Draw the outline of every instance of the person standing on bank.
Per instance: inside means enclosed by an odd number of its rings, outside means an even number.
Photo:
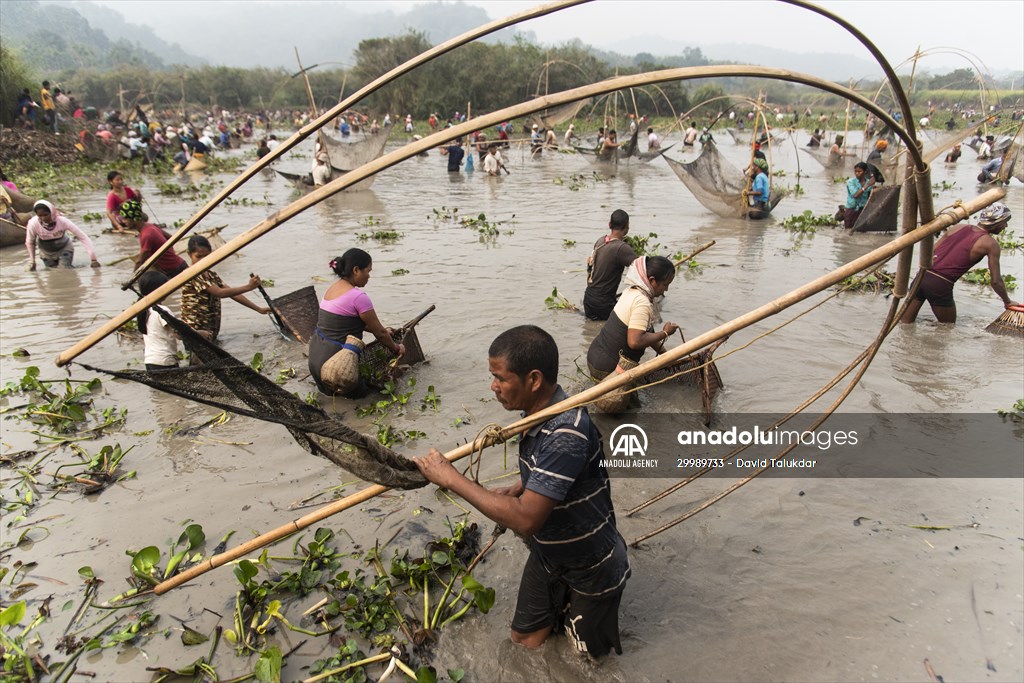
[[[1011,217],[1011,211],[1003,203],[997,202],[982,210],[979,216],[978,225],[962,224],[953,227],[935,244],[933,265],[925,270],[915,297],[909,304],[901,319],[902,323],[910,324],[915,322],[918,314],[924,303],[928,302],[939,323],[956,323],[957,313],[952,291],[956,281],[983,258],[987,256],[992,288],[1001,299],[1005,309],[1016,305],[1009,297],[1000,270],[1000,245],[994,237],[1005,229]]]
[[[413,461],[427,480],[460,496],[493,521],[527,539],[531,550],[523,571],[511,631],[512,642],[538,649],[552,634],[564,631],[575,649],[598,658],[613,650],[621,655],[618,615],[623,590],[631,573],[624,540],[616,527],[608,474],[601,464],[604,454],[601,435],[585,408],[577,407],[552,417],[522,434],[519,446],[520,480],[510,487],[486,489],[462,475],[435,449]],[[553,338],[539,327],[525,325],[506,330],[492,342],[488,351],[492,390],[502,407],[532,415],[567,398],[558,382],[558,348]]]
[[[585,316],[592,320],[607,320],[615,306],[616,294],[623,272],[637,257],[633,249],[624,239],[629,231],[629,215],[624,210],[618,209],[611,214],[608,226],[610,233],[596,240],[593,251],[588,259],[587,268],[588,277],[586,290],[583,299]]]
[[[332,259],[329,265],[339,279],[326,291],[319,305],[318,322],[309,343],[309,370],[318,390],[331,396],[336,392],[324,383],[320,373],[324,364],[344,347],[349,336],[353,336],[361,340],[364,331],[368,331],[399,358],[405,354],[405,345],[395,342],[390,331],[380,321],[368,296],[363,290],[369,280],[373,265],[371,256],[361,249],[351,248],[339,257]],[[360,378],[358,384],[341,395],[347,398],[362,398],[370,392],[370,387]]]
[[[34,203],[33,210],[36,215],[29,219],[26,228],[25,245],[30,258],[29,271],[36,271],[36,250],[38,245],[41,260],[49,269],[60,266],[72,267],[74,252],[73,236],[80,241],[90,257],[92,268],[99,268],[100,264],[91,241],[87,235],[71,221],[59,213],[49,201],[41,200]]]

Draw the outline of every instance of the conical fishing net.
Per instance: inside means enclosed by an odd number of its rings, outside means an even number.
[[[690,162],[683,163],[664,156],[672,169],[701,204],[706,208],[723,217],[741,217],[752,211],[741,195],[746,188],[746,180],[743,173],[722,156],[713,142],[703,145],[701,153],[697,158]],[[773,190],[770,194],[770,202],[773,209],[787,192]]]
[[[197,334],[186,324],[158,308],[153,308],[183,340],[196,365],[152,372],[144,370],[107,370],[82,364],[84,368],[141,383],[168,393],[235,413],[285,426],[299,444],[312,454],[322,456],[365,480],[390,487],[408,489],[422,487],[426,482],[412,461],[383,446],[374,438],[355,431],[318,407],[310,405]]]
[[[887,184],[873,188],[866,204],[853,228],[853,232],[895,232],[898,225],[898,210],[902,186],[898,184]]]
[[[350,139],[340,140],[324,134],[331,167],[338,171],[348,172],[372,161],[380,156],[386,144],[388,136],[382,132],[375,135],[367,134],[358,137],[354,136]]]

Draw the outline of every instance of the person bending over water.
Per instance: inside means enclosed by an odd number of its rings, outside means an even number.
[[[361,340],[364,331],[368,331],[393,353],[400,357],[405,353],[405,346],[395,342],[390,331],[380,321],[368,296],[363,290],[369,280],[373,265],[369,253],[357,248],[352,248],[330,262],[330,267],[338,277],[337,281],[329,287],[320,303],[317,326],[309,344],[309,370],[319,390],[328,395],[339,393],[346,398],[360,398],[369,394],[370,388],[361,377],[355,387],[339,392],[322,379],[321,370],[326,362],[345,347],[347,337],[352,336]]]

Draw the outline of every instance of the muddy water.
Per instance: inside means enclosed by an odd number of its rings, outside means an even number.
[[[525,549],[507,534],[476,573],[499,593],[496,607],[445,630],[434,662],[438,669],[464,668],[470,681],[902,680],[926,678],[924,660],[948,680],[1021,680],[1022,663],[1022,482],[1014,479],[801,479],[756,480],[694,518],[632,551],[633,576],[621,605],[624,656],[583,663],[557,638],[536,653],[517,649],[506,639]],[[676,278],[660,311],[693,337],[888,241],[884,235],[848,235],[830,228],[800,237],[780,228],[780,218],[805,210],[832,212],[846,192],[787,140],[775,148],[775,162],[791,185],[800,166],[805,194],[781,203],[776,220],[758,223],[719,218],[702,209],[663,162],[598,171],[579,155],[553,155],[538,162],[513,149],[506,178],[446,174],[441,156],[412,159],[380,175],[370,191],[340,195],[305,212],[216,269],[228,284],[241,284],[252,270],[275,280],[275,296],[313,283],[321,294],[331,281],[328,260],[354,244],[372,252],[375,267],[367,291],[385,322],[398,325],[435,303],[438,309],[420,325],[420,339],[431,360],[416,370],[415,408],[390,423],[428,434],[403,452],[452,448],[490,422],[512,422],[489,392],[485,349],[496,334],[514,324],[535,323],[551,331],[561,347],[562,382],[574,389],[596,326],[575,313],[547,310],[543,302],[554,287],[577,304],[582,300],[584,258],[615,208],[628,210],[634,235],[654,232],[666,251],[688,250],[713,239],[718,244],[698,258],[704,270]],[[173,425],[197,426],[218,412],[125,382],[105,381],[101,403],[129,408],[128,429],[94,443],[134,444],[124,464],[139,475],[89,499],[61,493],[21,522],[4,521],[5,542],[34,522],[40,527],[4,561],[36,562],[30,606],[53,594],[54,618],[40,629],[49,652],[70,617],[59,606],[82,595],[76,569],[89,564],[106,583],[99,594],[106,599],[123,590],[129,565],[124,550],[154,544],[165,549],[187,519],[200,522],[212,540],[235,528],[234,543],[281,525],[328,498],[340,484],[347,495],[361,486],[343,471],[304,452],[281,427],[239,417],[185,436],[167,433]],[[851,412],[991,412],[1024,397],[1024,361],[1020,341],[982,331],[1002,310],[993,292],[963,283],[956,288],[960,325],[938,327],[924,311],[919,325],[895,331],[842,409]],[[882,296],[846,295],[719,363],[727,387],[715,399],[718,412],[783,412],[798,404],[852,360],[870,342],[888,307]],[[132,301],[119,287],[129,266],[27,273],[22,249],[0,252],[3,273],[0,371],[7,383],[35,364],[48,379],[62,376],[52,357]],[[380,497],[328,521],[343,543],[365,548],[398,532],[392,546],[417,548],[462,511],[431,488]],[[241,360],[262,351],[271,377],[284,367],[299,371],[284,387],[303,395],[313,390],[301,348],[276,337],[268,321],[226,301],[221,343]],[[228,626],[237,582],[223,567],[155,601],[165,629],[183,620],[198,631]],[[82,657],[79,668],[111,681],[145,680],[150,666],[182,666],[200,655],[183,648],[173,635]],[[223,207],[206,221],[234,236],[295,197],[282,179],[261,174],[239,194],[261,204]],[[723,488],[730,480],[700,481],[619,525],[630,540]],[[978,164],[968,149],[959,165],[935,167],[936,208],[975,195]],[[141,364],[142,345],[109,338],[80,358],[93,366],[116,368]],[[641,502],[673,481],[620,478],[613,491],[620,512]],[[700,405],[691,389],[662,387],[644,393],[650,409],[669,414]],[[128,183],[145,191],[153,216],[167,223],[189,216],[191,206],[161,198],[149,180],[132,177]],[[444,206],[501,223],[496,238],[432,218]],[[104,235],[90,227],[103,263],[134,252],[132,239]],[[5,452],[37,447],[27,425],[5,420],[2,439]],[[307,643],[290,660],[283,679],[296,681],[322,652],[320,641]],[[222,678],[250,671],[254,661],[234,658],[225,645],[216,664]],[[72,217],[102,209],[102,195],[60,198]],[[786,313],[735,335],[722,352],[744,345],[788,317]],[[1015,180],[1007,196],[1018,227],[1024,217],[1024,190]],[[374,229],[397,229],[402,238],[388,245],[355,238]],[[1003,270],[1024,281],[1024,256],[1004,254]],[[417,407],[428,384],[441,396],[438,414]],[[504,473],[500,448],[484,459],[485,478]],[[333,405],[345,421],[369,429],[348,401]],[[724,139],[721,150],[739,165],[744,150]],[[278,632],[282,650],[300,642],[297,633]],[[950,525],[949,531],[925,532],[909,525]],[[313,594],[288,611],[296,615],[319,598]],[[584,175],[584,188],[569,190],[571,175]],[[9,357],[20,346],[32,352],[30,360]],[[305,170],[309,156],[284,164]],[[74,379],[93,375],[73,367]]]

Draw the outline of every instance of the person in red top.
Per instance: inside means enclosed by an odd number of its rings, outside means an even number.
[[[926,300],[929,304],[939,323],[956,323],[957,314],[953,293],[954,283],[983,258],[987,256],[992,288],[1001,298],[1006,309],[1016,304],[1010,300],[1000,272],[1000,246],[993,236],[1003,231],[1011,217],[1011,211],[1002,203],[997,202],[984,209],[979,216],[978,225],[963,224],[953,227],[935,246],[933,264],[930,268],[925,269],[915,299],[911,301],[901,319],[902,323],[913,323]]]
[[[115,169],[108,173],[107,179],[111,189],[106,199],[106,212],[114,231],[121,233],[126,232],[126,224],[120,213],[121,206],[126,200],[138,199],[141,203],[142,197],[141,193],[127,186],[121,173]]]
[[[166,242],[169,236],[157,226],[148,222],[148,216],[142,212],[140,200],[132,199],[121,204],[120,215],[128,228],[139,232],[140,251],[135,264],[137,269]],[[170,248],[152,265],[170,278],[178,274],[187,268],[187,263]]]

